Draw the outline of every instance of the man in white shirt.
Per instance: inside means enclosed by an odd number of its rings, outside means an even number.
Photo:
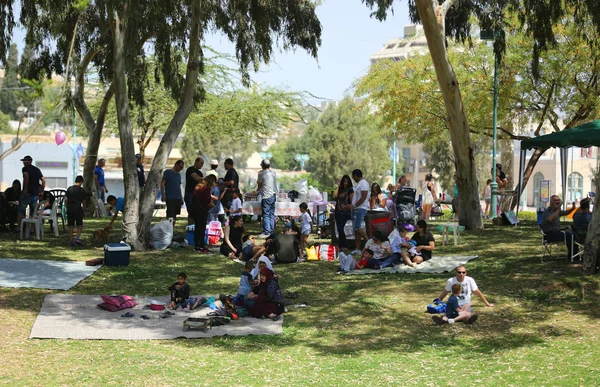
[[[262,211],[262,234],[257,237],[262,238],[267,238],[273,233],[275,224],[275,214],[274,216],[277,189],[276,182],[276,175],[270,168],[270,159],[264,159],[261,163],[262,170],[259,172],[257,180],[257,185]]]
[[[447,294],[451,293],[452,285],[459,283],[462,287],[461,293],[458,297],[458,303],[462,310],[470,311],[471,307],[471,296],[473,293],[479,297],[486,307],[492,307],[495,305],[488,302],[486,298],[479,289],[474,279],[466,275],[468,270],[462,265],[456,268],[456,277],[453,277],[447,280],[445,288],[440,295],[438,300],[443,301]]]
[[[352,173],[352,179],[357,183],[354,188],[354,192],[352,200],[352,219],[355,236],[355,249],[351,254],[357,254],[361,252],[361,239],[368,240],[368,239],[364,225],[364,219],[367,213],[369,206],[370,187],[368,182],[362,177],[362,171],[359,169],[355,169]]]

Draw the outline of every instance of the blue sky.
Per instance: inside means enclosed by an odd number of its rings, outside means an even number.
[[[338,100],[348,93],[352,83],[355,79],[365,74],[368,69],[370,56],[383,46],[387,39],[403,36],[403,26],[409,23],[407,2],[396,2],[394,15],[390,15],[386,21],[380,22],[370,17],[370,10],[359,0],[324,0],[322,5],[318,7],[317,12],[322,25],[322,45],[319,50],[317,59],[312,58],[304,51],[300,49],[290,52],[281,52],[277,49],[272,58],[271,65],[263,66],[259,72],[252,74],[252,79],[260,84],[282,88],[292,91],[307,91],[324,100]],[[234,53],[233,47],[225,37],[214,35],[207,37],[207,45],[221,52]],[[24,37],[23,31],[17,30],[13,38],[22,53]]]
[[[355,79],[365,74],[368,69],[370,56],[382,47],[388,39],[403,36],[403,26],[409,23],[407,2],[396,2],[394,15],[390,15],[386,21],[380,22],[370,16],[370,9],[363,4],[361,0],[324,0],[322,5],[318,7],[317,13],[322,25],[322,44],[319,50],[317,59],[312,58],[304,51],[300,49],[293,52],[275,53],[271,64],[252,76],[255,81],[271,86],[286,88],[292,91],[307,91],[323,99],[332,100],[342,99]],[[207,44],[219,51],[233,53],[232,45],[224,38],[213,36],[207,40]]]

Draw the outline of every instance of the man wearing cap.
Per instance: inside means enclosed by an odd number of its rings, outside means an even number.
[[[211,170],[206,173],[206,176],[210,175],[214,175],[218,182],[218,174],[217,170],[218,166],[218,161],[215,159],[214,159],[210,161],[210,166]]]
[[[103,204],[105,201],[105,193],[109,192],[105,182],[105,174],[103,168],[105,165],[105,158],[100,158],[97,162],[94,172],[94,178],[97,196],[97,198],[102,200]]]
[[[262,212],[262,235],[259,235],[259,238],[265,238],[271,235],[274,230],[274,214],[277,190],[276,183],[276,175],[270,168],[270,159],[263,159],[260,165],[262,169],[258,174],[257,182]]]
[[[41,172],[40,169],[32,165],[33,160],[31,156],[26,156],[21,160],[23,164],[22,172],[23,176],[23,181],[21,197],[19,201],[18,209],[19,213],[18,221],[18,225],[21,225],[21,220],[25,218],[26,209],[29,205],[30,214],[33,214],[38,201],[43,197],[46,181]]]
[[[186,182],[184,199],[188,213],[188,224],[195,223],[191,215],[191,212],[193,197],[194,190],[197,184],[203,179],[203,175],[200,170],[204,164],[204,159],[200,157],[197,157],[194,162],[194,164],[186,169]]]
[[[136,161],[136,166],[139,184],[140,188],[143,188],[145,185],[145,177],[143,165],[143,160],[141,154],[137,154],[135,155]]]

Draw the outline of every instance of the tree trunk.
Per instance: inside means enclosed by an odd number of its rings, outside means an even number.
[[[117,9],[110,7],[111,27],[113,42],[114,79],[115,99],[122,157],[125,194],[125,203],[122,227],[125,241],[131,245],[134,250],[144,250],[144,245],[138,240],[139,200],[139,185],[135,160],[135,152],[133,136],[129,113],[129,102],[127,92],[125,63],[124,58],[125,53],[124,46],[126,32],[124,23],[127,15],[127,4],[124,4],[122,13],[123,21]]]
[[[600,206],[598,206],[599,200],[597,196],[594,200],[594,209],[586,238],[586,242],[584,248],[582,271],[583,275],[588,276],[596,273],[600,257]],[[595,171],[595,192],[600,193],[600,171]]]
[[[534,169],[537,163],[541,157],[547,149],[535,149],[526,167],[524,172],[522,185],[521,192],[523,192],[525,187],[526,187],[529,179],[530,179]],[[516,200],[511,203],[510,209],[513,210],[516,206],[518,200]],[[518,181],[520,177],[516,177],[517,185],[515,186],[515,190],[519,190],[519,185],[522,183]]]
[[[169,155],[172,150],[181,130],[193,107],[199,72],[199,60],[201,53],[200,43],[201,37],[200,15],[201,9],[201,0],[194,0],[192,4],[192,11],[191,18],[192,22],[189,46],[189,54],[187,66],[185,82],[178,108],[173,117],[159,145],[151,166],[141,199],[140,208],[140,221],[138,226],[139,244],[147,240],[152,220],[154,205],[158,190],[162,172],[164,169]]]
[[[469,229],[479,229],[483,228],[475,164],[469,129],[457,78],[447,56],[445,36],[445,16],[451,1],[447,1],[440,7],[437,0],[415,0],[427,40],[430,53],[435,69],[446,110],[453,151],[455,156],[457,183],[459,190],[459,223]]]

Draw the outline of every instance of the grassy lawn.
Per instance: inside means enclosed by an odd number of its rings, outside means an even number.
[[[582,278],[579,265],[562,261],[540,264],[540,234],[534,220],[526,220],[518,227],[496,226],[486,223],[486,230],[463,232],[459,246],[437,246],[435,254],[480,255],[467,267],[494,308],[485,308],[476,297],[473,303],[479,319],[475,325],[434,326],[425,306],[438,296],[450,274],[409,274],[346,276],[335,275],[335,262],[311,262],[276,266],[282,288],[301,295],[292,303],[309,302],[307,309],[290,307],[284,321],[284,334],[279,336],[222,337],[210,339],[153,341],[124,341],[28,340],[30,330],[48,290],[0,288],[0,384],[49,386],[60,385],[239,385],[252,386],[275,385],[371,385],[516,386],[597,385],[600,381],[600,341],[598,337],[598,277]],[[67,293],[77,294],[123,294],[167,295],[166,286],[174,282],[179,271],[187,272],[192,293],[236,293],[242,266],[218,255],[196,255],[188,247],[170,251],[133,253],[129,267],[104,267]],[[0,234],[0,257],[82,261],[103,255],[102,248],[87,247],[70,249],[63,234],[59,239],[47,234],[43,241],[17,241],[15,234]],[[86,222],[86,237],[101,226],[99,219]],[[259,231],[255,223],[250,229]]]

